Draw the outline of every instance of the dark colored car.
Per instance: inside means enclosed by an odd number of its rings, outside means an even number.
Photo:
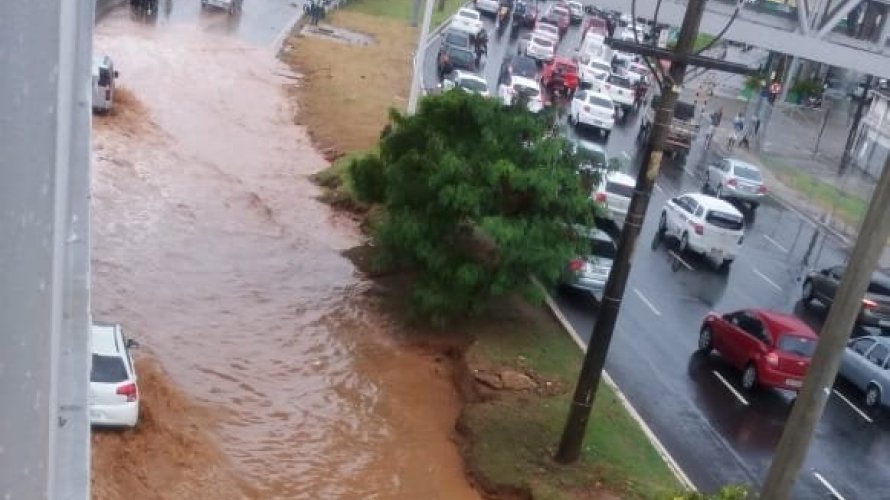
[[[474,72],[478,69],[477,67],[475,55],[472,51],[454,46],[445,46],[440,50],[437,62],[437,69],[440,76],[443,76],[457,69],[461,69]]]
[[[537,11],[533,4],[528,1],[521,0],[517,0],[514,5],[513,12],[513,22],[524,28],[533,29],[538,17]]]
[[[444,32],[442,36],[442,48],[453,46],[462,49],[472,51],[474,47],[469,34],[463,31],[450,29]]]
[[[499,83],[507,83],[512,75],[520,76],[536,80],[538,72],[537,61],[530,57],[523,55],[514,55],[511,57],[505,58],[502,64],[500,72]]]
[[[752,390],[758,385],[796,391],[801,388],[818,340],[817,336],[808,325],[795,316],[768,310],[748,309],[727,314],[709,313],[705,318],[699,333],[698,350],[707,354],[716,349],[729,364],[742,371],[741,384],[745,390]]]
[[[878,270],[872,276],[865,296],[862,300],[862,307],[856,321],[857,326],[878,327],[883,331],[890,331],[890,276]],[[830,308],[845,271],[845,265],[838,265],[809,273],[803,284],[802,291],[802,300],[804,305],[808,306],[816,299]]]

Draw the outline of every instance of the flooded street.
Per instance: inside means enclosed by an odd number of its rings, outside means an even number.
[[[349,498],[462,499],[479,497],[468,485],[452,436],[460,401],[452,383],[448,363],[438,363],[432,355],[398,345],[391,337],[392,321],[380,314],[365,294],[368,285],[341,252],[361,242],[354,224],[315,200],[318,191],[306,178],[326,165],[312,148],[305,131],[294,125],[294,110],[283,89],[297,81],[264,47],[252,47],[225,35],[204,32],[186,23],[155,27],[134,23],[125,10],[107,17],[96,29],[95,50],[111,54],[121,75],[118,111],[94,118],[93,227],[93,318],[118,322],[144,346],[136,355],[161,366],[140,380],[142,384],[174,383],[176,391],[143,389],[143,429],[94,439],[95,468],[107,463],[112,470],[93,470],[95,497],[118,498],[115,474],[137,474],[138,487],[124,489],[128,499],[153,498]],[[165,461],[165,453],[185,462],[219,460],[191,479],[186,466],[155,477],[150,463]],[[151,443],[159,426],[175,432],[178,421],[190,426],[184,437],[167,440],[180,451],[136,446],[135,441]],[[201,486],[235,476],[232,486],[210,493]],[[128,464],[102,456],[119,456],[126,447]],[[210,443],[220,451],[187,449]],[[206,432],[209,442],[192,438]]]

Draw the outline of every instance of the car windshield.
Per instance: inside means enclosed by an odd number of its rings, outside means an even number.
[[[744,225],[743,219],[737,215],[715,210],[708,210],[706,217],[706,221],[712,225],[720,228],[732,230],[741,230]]]
[[[589,96],[588,102],[593,105],[607,108],[612,109],[614,106],[612,102],[606,99],[600,97],[594,96]]]
[[[459,85],[464,88],[472,91],[479,92],[483,92],[487,90],[487,84],[483,81],[471,78],[465,78],[459,81]]]
[[[512,69],[513,74],[532,78],[537,75],[537,67],[536,63],[533,59],[526,57],[519,57],[514,62]]]
[[[513,84],[513,90],[519,94],[525,97],[531,98],[538,97],[540,93],[538,89],[531,87],[519,83]]]
[[[592,62],[590,67],[600,70],[607,71],[611,71],[611,65],[601,62]]]
[[[591,149],[583,146],[577,147],[577,155],[584,166],[598,169],[605,168],[607,163],[605,152],[597,149]]]
[[[445,43],[449,45],[461,46],[462,47],[469,46],[469,41],[467,36],[462,33],[456,32],[448,32],[445,36]]]
[[[542,22],[537,24],[537,29],[542,32],[554,34],[558,31],[558,27],[544,22]]]
[[[611,75],[608,79],[608,83],[622,87],[630,87],[631,85],[630,80],[625,77],[617,75]]]
[[[463,10],[458,12],[458,15],[465,18],[475,20],[478,18],[476,13],[471,12]]]
[[[549,48],[553,46],[553,45],[552,41],[546,38],[542,37],[534,37],[531,41],[537,45],[547,48]]]
[[[602,258],[614,260],[617,252],[615,245],[610,241],[594,238],[590,240],[591,246],[591,255],[598,258]]]
[[[606,186],[606,191],[626,198],[631,198],[635,187],[624,184],[612,181],[607,181]]]
[[[92,364],[90,378],[90,382],[105,383],[116,383],[124,381],[128,379],[128,373],[123,361],[119,356],[107,356],[96,354],[92,354]]]
[[[803,357],[812,357],[816,347],[816,340],[814,339],[793,334],[787,334],[780,337],[777,347],[779,351]]]
[[[737,164],[733,168],[735,175],[743,179],[754,181],[761,182],[762,178],[759,170],[745,165]]]
[[[467,67],[473,67],[475,63],[475,58],[472,52],[465,50],[453,48],[447,52],[452,62],[457,65]]]

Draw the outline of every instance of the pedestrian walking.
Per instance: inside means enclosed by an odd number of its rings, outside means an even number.
[[[752,119],[753,123],[753,135],[756,139],[758,137],[761,121],[759,116],[755,114]]]
[[[743,139],[743,135],[745,124],[743,115],[740,111],[736,116],[733,121],[733,131],[730,137],[729,137],[727,145],[731,149]]]

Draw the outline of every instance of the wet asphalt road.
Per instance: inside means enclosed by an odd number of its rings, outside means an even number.
[[[698,331],[702,318],[711,310],[725,312],[744,307],[761,307],[799,314],[818,332],[826,313],[804,311],[799,303],[801,278],[808,268],[802,262],[816,230],[812,224],[774,200],[766,200],[754,215],[745,211],[748,224],[743,250],[728,276],[718,275],[705,260],[685,255],[681,257],[692,269],[680,264],[668,251],[669,245],[655,239],[658,214],[668,198],[687,191],[700,191],[706,163],[718,154],[696,144],[686,161],[665,161],[644,224],[607,365],[608,371],[697,487],[709,491],[729,483],[762,484],[791,407],[792,395],[769,390],[746,394],[740,388],[738,372],[724,365],[716,354],[708,357],[695,354]],[[795,489],[795,499],[832,498],[831,487],[846,499],[890,499],[890,425],[887,418],[877,418],[871,424],[851,404],[861,406],[862,395],[840,383],[837,389],[849,402],[834,394],[830,398]],[[558,306],[583,338],[588,339],[596,318],[596,304],[581,294],[555,293]],[[629,156],[627,171],[635,176],[638,166],[636,135],[640,118],[638,114],[615,128],[606,146],[610,156]],[[481,70],[495,94],[501,58],[517,52],[516,40],[507,33],[498,38],[491,20],[486,21],[490,36],[489,55]],[[818,269],[843,262],[847,258],[842,244],[820,233],[810,254],[809,267]],[[427,50],[424,77],[425,88],[436,86],[435,56],[439,40],[433,39]],[[558,47],[561,54],[570,56],[579,43],[579,29],[572,28]],[[603,143],[597,134],[587,132],[583,138]],[[578,134],[565,124],[564,133],[573,137]],[[734,387],[727,387],[717,374]]]

